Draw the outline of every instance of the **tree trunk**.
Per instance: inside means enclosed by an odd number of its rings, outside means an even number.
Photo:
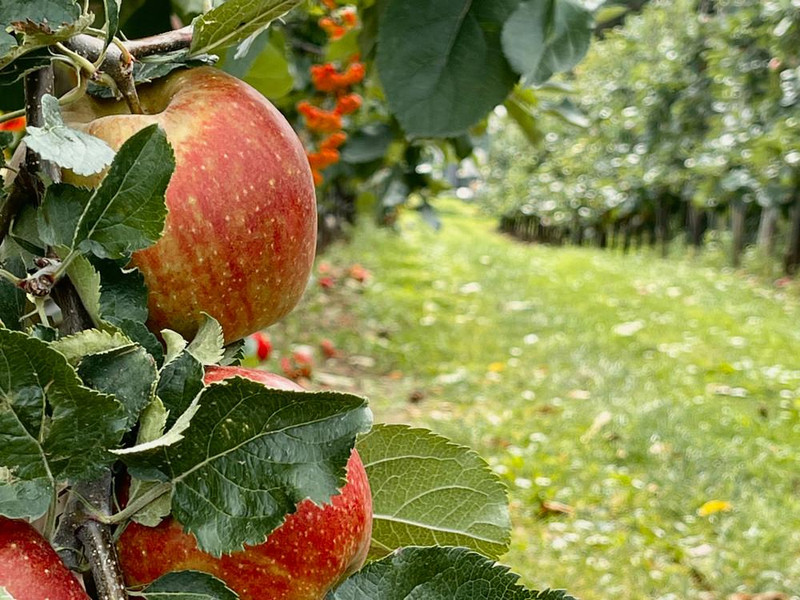
[[[662,257],[666,258],[668,254],[669,230],[669,209],[667,201],[664,197],[660,197],[657,202],[656,213],[656,236],[661,247],[661,253]]]
[[[691,204],[688,210],[689,243],[698,250],[702,247],[704,234],[707,228],[707,215],[705,210],[700,208],[693,204]]]
[[[731,204],[731,225],[733,241],[732,254],[732,264],[736,268],[741,267],[741,256],[744,249],[745,233],[745,225],[746,205],[740,200],[734,200]]]
[[[758,248],[762,251],[765,256],[773,256],[775,248],[775,240],[779,211],[777,207],[773,206],[762,208],[759,225],[757,241]]]
[[[800,190],[796,190],[794,202],[791,211],[791,226],[786,255],[784,263],[787,274],[792,275],[796,273],[800,264]]]

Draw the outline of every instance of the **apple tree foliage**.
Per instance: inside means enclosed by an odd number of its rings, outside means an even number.
[[[240,378],[203,386],[204,366],[238,364],[241,344],[224,346],[220,325],[210,316],[191,341],[170,330],[148,331],[147,291],[140,272],[126,267],[133,252],[154,244],[162,234],[166,217],[165,192],[176,163],[171,146],[157,124],[139,131],[114,152],[100,140],[65,125],[59,109],[87,93],[131,99],[132,85],[162,77],[175,69],[219,62],[269,95],[290,98],[289,111],[309,89],[306,71],[311,62],[360,51],[368,69],[364,91],[369,109],[353,120],[340,169],[362,179],[381,168],[409,177],[416,169],[390,157],[419,155],[426,145],[454,147],[501,102],[523,106],[527,88],[573,66],[586,51],[591,17],[575,0],[364,1],[359,4],[363,25],[337,45],[315,33],[322,8],[299,0],[145,1],[0,0],[0,81],[5,122],[25,113],[28,127],[0,133],[5,184],[0,195],[0,516],[41,521],[43,530],[72,568],[88,560],[96,580],[105,568],[71,539],[73,518],[117,529],[132,519],[150,525],[171,514],[195,537],[201,549],[218,556],[264,541],[306,497],[323,505],[341,488],[351,449],[358,447],[374,491],[374,529],[369,564],[331,593],[329,598],[408,598],[567,599],[564,592],[527,590],[496,560],[509,548],[510,524],[505,489],[483,460],[469,450],[428,431],[396,425],[373,425],[366,400],[346,393],[274,390]],[[236,598],[220,581],[200,572],[169,573],[140,592],[147,598]],[[127,505],[118,509],[94,484],[125,470],[132,478]],[[126,39],[165,32],[135,64],[125,61]],[[59,181],[62,168],[83,175],[106,174],[92,190]],[[55,87],[43,94],[40,83],[56,69]],[[188,26],[173,33],[174,20],[182,18]]]
[[[579,109],[587,116],[586,126],[577,129],[553,121],[542,146],[531,156],[517,161],[523,141],[514,131],[498,129],[488,195],[496,213],[506,215],[505,224],[522,235],[545,241],[630,245],[632,237],[648,232],[652,240],[665,242],[685,231],[691,244],[701,245],[704,231],[712,226],[731,232],[736,262],[745,242],[757,242],[768,254],[773,252],[780,226],[784,228],[786,266],[793,271],[800,262],[800,152],[800,81],[797,49],[800,44],[800,6],[790,0],[753,0],[704,2],[696,0],[650,2],[639,15],[629,17],[623,27],[605,33],[567,82]]]

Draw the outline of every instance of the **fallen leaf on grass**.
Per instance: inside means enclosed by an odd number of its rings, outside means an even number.
[[[612,421],[613,417],[612,413],[608,411],[601,411],[595,418],[591,426],[579,440],[583,443],[587,443],[601,431],[603,427],[604,427]]]
[[[541,504],[539,512],[539,516],[543,518],[547,516],[561,514],[571,516],[575,515],[575,510],[572,506],[556,501],[544,500]]]

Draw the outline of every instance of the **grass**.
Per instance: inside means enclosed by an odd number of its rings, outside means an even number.
[[[476,449],[508,484],[514,527],[511,549],[504,559],[530,586],[566,588],[584,600],[723,599],[738,591],[800,591],[800,306],[796,293],[742,274],[703,266],[701,262],[568,248],[523,245],[494,233],[494,224],[455,201],[442,202],[444,228],[438,234],[413,215],[404,219],[399,233],[361,225],[350,243],[335,246],[318,261],[335,276],[334,288],[325,291],[314,281],[301,307],[270,332],[280,353],[293,344],[315,345],[330,337],[343,355],[318,365],[317,380],[367,394],[377,420],[422,425]],[[367,268],[373,277],[363,286],[345,275],[354,262]]]

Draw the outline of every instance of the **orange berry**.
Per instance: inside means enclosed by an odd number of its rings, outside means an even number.
[[[347,139],[347,135],[343,132],[336,132],[331,134],[326,138],[321,141],[320,146],[320,150],[332,149],[336,149],[342,146]]]
[[[342,96],[338,99],[335,111],[339,114],[344,115],[348,115],[357,111],[362,106],[362,98],[357,94],[354,93],[348,94]]]

